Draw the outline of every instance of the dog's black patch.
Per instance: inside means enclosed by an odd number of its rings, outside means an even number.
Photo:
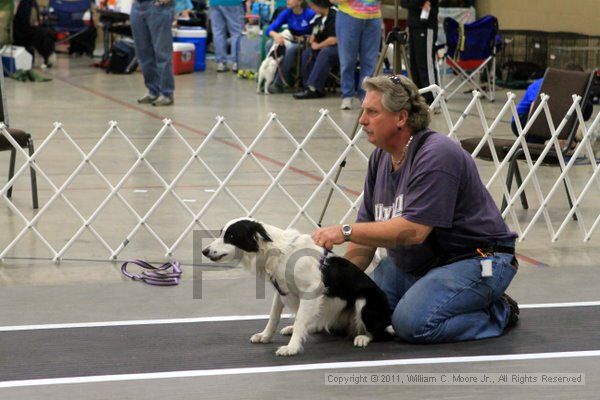
[[[385,293],[362,271],[347,259],[341,257],[333,256],[325,259],[321,268],[323,282],[326,289],[325,294],[328,297],[336,297],[345,300],[348,308],[353,308],[357,299],[364,298],[367,304],[362,308],[361,317],[363,322],[375,341],[389,340],[393,337],[385,330],[391,323],[391,311]]]
[[[230,225],[225,232],[223,239],[225,243],[229,244],[248,252],[258,252],[259,248],[259,238],[262,238],[263,241],[270,242],[272,241],[265,229],[263,225],[255,221],[245,219],[236,222]]]
[[[271,56],[276,59],[278,59],[284,56],[285,56],[286,49],[285,45],[280,45],[282,44],[278,45],[277,45],[271,53]]]

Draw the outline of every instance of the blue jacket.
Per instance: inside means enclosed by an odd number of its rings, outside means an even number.
[[[291,8],[287,8],[279,14],[275,21],[272,22],[268,27],[265,33],[268,37],[271,31],[277,31],[285,24],[287,24],[290,31],[294,36],[310,35],[312,31],[310,23],[313,18],[316,14],[311,8],[305,8],[302,13],[303,14],[298,15],[293,12]]]

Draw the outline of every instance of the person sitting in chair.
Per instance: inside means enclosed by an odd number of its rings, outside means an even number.
[[[313,28],[312,34],[309,39],[310,46],[303,51],[301,63],[301,73],[304,90],[293,94],[294,99],[306,99],[319,98],[324,96],[324,90],[326,82],[332,67],[339,65],[339,60],[335,30],[335,24],[336,10],[331,5],[328,0],[309,0],[307,4],[319,15],[312,24]]]
[[[523,97],[517,105],[517,112],[522,128],[526,125],[534,103],[538,96],[543,82],[543,78],[539,78],[531,83],[528,87]],[[582,106],[583,117],[585,121],[589,120],[593,112],[593,105],[590,98]],[[526,134],[526,141],[530,143],[543,144],[545,140],[544,138],[533,136]],[[580,71],[584,71],[582,67],[578,64],[570,62],[564,68],[565,70]],[[512,118],[511,123],[512,131],[518,138],[519,134],[514,117]]]
[[[293,36],[299,39],[311,33],[310,21],[315,17],[315,12],[309,8],[304,0],[287,0],[287,8],[279,14],[275,21],[270,24],[266,30],[266,35],[271,37],[276,44],[284,45],[284,37],[277,32],[285,23]],[[296,55],[298,51],[298,43],[292,43],[286,51],[278,73],[273,82],[267,90],[271,93],[279,93],[283,92],[283,83],[291,87],[291,76],[296,64]],[[268,43],[267,48],[271,47]]]

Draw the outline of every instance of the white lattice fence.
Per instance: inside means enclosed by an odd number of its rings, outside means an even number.
[[[473,92],[473,98],[456,123],[451,124],[449,135],[457,139],[463,122],[475,107],[481,120],[483,136],[472,154],[475,158],[485,145],[490,147],[493,160],[494,171],[486,182],[486,187],[490,190],[495,186],[500,188],[503,198],[508,202],[508,206],[503,212],[504,219],[510,215],[510,226],[519,233],[520,240],[524,240],[536,226],[540,216],[544,217],[546,227],[552,241],[556,241],[564,231],[568,224],[575,220],[585,241],[589,240],[600,222],[600,209],[592,188],[600,188],[598,177],[598,162],[594,153],[595,133],[600,127],[600,112],[587,125],[583,118],[580,96],[572,96],[573,104],[557,124],[553,119],[548,106],[549,96],[541,93],[541,102],[523,128],[517,116],[514,94],[508,92],[508,99],[500,111],[494,118],[491,124],[487,123],[479,92]],[[554,154],[561,154],[561,147],[565,145],[559,141],[559,136],[573,114],[577,118],[581,137],[572,150],[567,160],[562,157],[554,157],[558,163],[558,175],[550,179],[545,175],[551,167],[547,166],[554,150]],[[494,134],[503,119],[514,117],[519,135],[503,159],[500,159],[493,145]],[[526,141],[525,136],[537,118],[545,118],[552,136],[545,144],[542,152],[534,161]],[[523,162],[528,172],[515,192],[510,193],[504,179],[504,174],[514,154],[522,147],[525,159]],[[552,217],[549,208],[557,192],[563,184],[573,198],[573,204],[560,214]],[[517,214],[520,206],[519,199],[525,189],[532,190],[538,203],[537,209],[528,211],[535,213],[532,218],[520,218]],[[581,207],[586,198],[591,206],[583,214]],[[573,175],[580,181],[580,190],[576,190],[573,184]],[[545,181],[550,188],[544,192],[540,180]],[[591,228],[585,221],[593,221]],[[559,222],[558,229],[555,229],[555,221]]]
[[[32,256],[19,246],[23,241],[32,246],[40,242],[54,261],[68,257],[85,258],[75,247],[83,242],[88,247],[98,247],[106,259],[128,258],[127,250],[136,242],[136,250],[191,260],[190,236],[194,229],[209,231],[220,228],[220,222],[241,215],[270,217],[288,221],[286,226],[304,229],[315,229],[327,191],[334,190],[335,203],[328,211],[325,223],[351,221],[362,199],[361,188],[370,148],[360,130],[353,139],[334,121],[326,110],[321,110],[317,120],[306,135],[291,133],[276,115],[271,114],[264,126],[250,141],[235,132],[223,117],[218,117],[215,125],[201,140],[186,138],[170,120],[165,120],[163,126],[149,142],[140,146],[113,121],[87,152],[60,123],[55,123],[54,128],[31,156],[18,146],[2,125],[0,131],[18,151],[23,162],[13,177],[0,191],[10,212],[4,217],[12,224],[23,224],[8,231],[0,248],[0,258]],[[503,214],[522,239],[537,233],[539,218],[543,217],[551,240],[556,240],[575,225],[579,228],[583,240],[590,240],[600,224],[600,213],[594,199],[598,187],[598,167],[593,151],[594,133],[600,125],[600,114],[586,124],[583,120],[579,97],[573,97],[573,105],[558,125],[554,124],[547,106],[548,96],[542,95],[542,101],[525,127],[518,126],[520,136],[503,160],[492,150],[493,162],[479,162],[482,178],[490,191],[509,203]],[[491,144],[493,138],[507,135],[507,119],[516,115],[515,96],[511,93],[499,113],[491,118],[485,115],[480,93],[473,91],[473,99],[454,122],[441,91],[437,86],[425,89],[440,92],[433,106],[440,106],[442,113],[436,120],[447,128],[440,130],[457,140],[469,136],[482,136],[473,156],[477,155],[486,143]],[[542,161],[552,148],[559,149],[558,137],[567,120],[575,112],[582,129],[582,138],[567,161],[560,159],[558,173],[550,179]],[[37,171],[38,180],[50,193],[37,212],[31,212],[6,197],[8,189],[28,173],[30,165]],[[57,140],[73,147],[76,161],[70,169],[57,173],[65,179],[59,184],[51,172],[39,160]],[[525,135],[536,118],[546,118],[554,134],[535,163],[528,151]],[[84,170],[103,186],[105,196],[87,195],[97,203],[87,210],[70,199]],[[524,148],[526,173],[520,186],[510,194],[505,182],[509,160],[519,147]],[[75,229],[66,236],[41,231],[40,225],[47,220],[54,224],[66,217],[53,215],[59,202],[74,221]],[[123,168],[124,174],[109,174],[97,165],[107,162],[101,154],[115,138],[120,141],[121,163],[114,163],[114,168]],[[144,181],[157,181],[156,195],[140,208],[136,198],[131,196],[130,180]],[[181,162],[170,174],[160,173],[167,156],[152,161],[152,154],[164,148],[166,141],[169,148],[178,147],[174,157]],[[572,208],[553,200],[563,182],[574,196]],[[188,188],[183,184],[190,175],[196,180],[212,182],[210,189]],[[520,208],[519,197],[525,189],[537,206],[525,211]],[[249,189],[260,179],[262,186],[254,197],[239,191],[247,181]],[[352,168],[344,168],[340,183],[333,180],[341,162],[352,158]],[[466,133],[464,127],[466,119],[475,119],[480,129]],[[180,193],[203,192],[205,197],[193,202]],[[110,223],[108,229],[100,229],[113,214],[123,215]],[[233,156],[226,157],[219,151],[228,148]],[[283,159],[278,159],[279,150],[288,149]],[[178,218],[170,215],[175,208],[179,211]],[[146,175],[139,177],[139,168],[144,168]],[[87,192],[83,191],[77,195],[85,199]],[[119,213],[111,212],[112,207],[119,207]],[[333,149],[333,153],[324,152],[322,148]],[[297,179],[305,180],[294,187]],[[226,159],[234,160],[227,166]],[[574,185],[574,175],[579,186]]]
[[[316,227],[314,213],[306,212],[319,194],[324,195],[324,187],[332,187],[344,204],[344,220],[348,219],[362,199],[358,193],[350,194],[332,180],[339,164],[352,153],[361,161],[360,169],[364,170],[368,157],[355,145],[363,137],[359,134],[351,141],[324,109],[315,124],[304,138],[298,141],[273,114],[250,144],[246,144],[230,127],[223,117],[218,117],[215,125],[198,146],[193,146],[168,119],[149,144],[140,150],[114,121],[89,152],[85,152],[61,124],[56,122],[54,129],[30,157],[17,145],[2,126],[2,132],[18,150],[26,161],[17,170],[13,178],[4,185],[1,192],[8,206],[23,226],[2,250],[0,258],[6,258],[27,233],[31,233],[45,246],[54,261],[62,259],[85,232],[89,232],[97,243],[101,245],[110,259],[117,259],[144,229],[147,234],[145,246],[150,248],[158,246],[166,257],[170,257],[180,250],[184,240],[189,237],[194,227],[207,232],[221,227],[205,223],[211,212],[223,212],[219,196],[224,193],[236,206],[226,211],[230,218],[242,215],[255,215],[265,204],[267,198],[276,189],[287,202],[285,208],[295,210],[289,226],[296,226],[301,218]],[[30,218],[6,196],[7,189],[29,170],[29,164],[37,171],[39,182],[46,182],[51,194],[38,211]],[[37,161],[50,142],[57,140],[59,136],[72,144],[79,157],[79,161],[61,185],[56,184]],[[109,191],[96,208],[86,214],[82,213],[65,194],[85,166],[89,167],[104,184]],[[109,138],[115,136],[121,137],[133,158],[133,162],[119,180],[114,185],[97,166],[94,157]],[[69,210],[78,218],[79,226],[70,238],[57,246],[38,230],[37,224],[46,217],[59,198],[64,202]],[[140,212],[125,195],[125,184],[142,163],[160,184],[161,193],[146,211]],[[194,210],[175,190],[180,180],[194,164],[200,165],[203,171],[211,177],[216,187],[202,203],[200,209]],[[148,158],[153,149],[168,135],[177,140],[183,150],[177,156],[187,160],[171,180],[166,180]],[[116,246],[108,243],[115,240],[110,233],[103,235],[94,226],[100,223],[98,216],[102,214],[113,199],[118,199],[127,213],[134,217],[135,222]],[[229,186],[237,174],[247,173],[242,167],[246,161],[252,161],[258,171],[262,172],[269,182],[260,195],[250,206],[245,205]],[[167,241],[159,234],[163,227],[154,225],[149,222],[168,196],[172,197],[187,216],[187,221],[176,228],[180,231],[173,240]],[[227,145],[235,147],[240,155],[223,177],[223,171],[216,172],[200,155],[205,147],[218,140],[224,142],[223,138],[216,139],[218,132],[228,134]],[[293,148],[293,152],[276,173],[266,166],[258,145],[275,126],[280,139],[285,139]],[[318,162],[304,149],[323,125],[328,125],[329,132],[334,132],[343,144],[343,150],[330,157],[327,167]],[[304,169],[311,169],[311,179],[315,184],[309,197],[300,202],[281,182],[285,174],[293,168],[302,154]]]

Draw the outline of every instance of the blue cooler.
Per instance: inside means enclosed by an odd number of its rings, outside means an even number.
[[[173,30],[173,38],[174,42],[191,43],[195,45],[195,56],[194,71],[204,71],[206,68],[206,63],[205,59],[206,53],[206,41],[207,35],[206,30],[200,27],[193,27],[179,27]]]

